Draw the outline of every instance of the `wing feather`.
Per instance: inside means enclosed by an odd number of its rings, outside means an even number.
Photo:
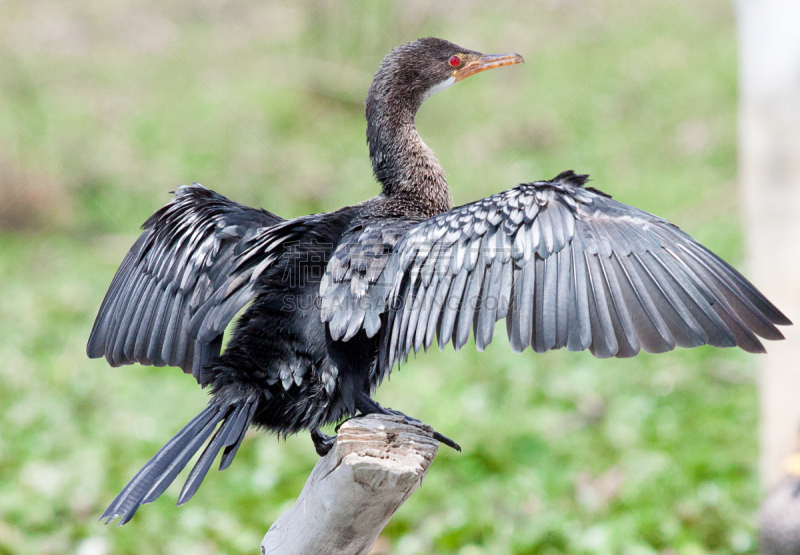
[[[678,345],[682,347],[694,347],[708,343],[709,339],[708,335],[693,316],[689,309],[676,292],[676,282],[665,272],[652,253],[648,252],[641,254],[639,260],[644,266],[654,282],[659,285],[660,290],[666,300],[662,305],[662,313],[668,326]]]
[[[474,317],[476,313],[480,311],[480,293],[483,283],[485,272],[485,262],[481,253],[473,264],[474,268],[469,274],[468,280],[460,308],[456,332],[456,336],[454,340],[454,347],[458,350],[466,344],[469,338],[470,331],[474,324]]]
[[[471,329],[479,351],[492,341],[496,321],[504,317],[511,348],[518,352],[530,346],[537,352],[563,347],[575,351],[589,349],[596,357],[629,357],[641,351],[658,352],[701,345],[739,346],[748,351],[764,350],[757,336],[775,340],[782,337],[776,326],[789,324],[788,319],[737,271],[664,219],[615,201],[593,188],[583,187],[588,178],[567,171],[551,180],[526,184],[425,220],[377,222],[353,234],[346,242],[364,244],[360,250],[376,252],[369,240],[380,240],[385,247],[373,261],[365,262],[369,276],[361,293],[375,306],[363,320],[355,310],[341,316],[325,313],[323,319],[336,328],[348,324],[346,340],[363,329],[369,338],[381,333],[380,361],[382,376],[413,350],[428,349],[437,335],[440,349],[452,341],[456,350],[467,343]],[[328,265],[329,283],[352,281],[353,263],[341,255],[338,263]],[[338,290],[325,285],[321,291],[324,306]]]
[[[453,333],[455,324],[459,311],[461,298],[467,281],[468,273],[467,269],[462,269],[457,273],[442,307],[442,314],[438,333],[439,341],[439,348],[443,350],[445,345],[453,338]]]
[[[614,322],[614,329],[619,347],[616,356],[621,357],[631,357],[637,355],[641,347],[634,327],[629,308],[618,277],[621,269],[617,265],[617,257],[613,255],[608,258],[598,257],[598,262],[602,271],[603,277],[608,290],[611,303],[610,309]]]
[[[567,346],[567,350],[580,351],[587,349],[592,342],[591,323],[589,305],[589,291],[587,283],[588,272],[583,252],[581,235],[577,232],[574,237],[571,252],[572,268],[573,266],[572,292],[570,299],[575,298],[574,326],[571,327],[570,335]]]
[[[560,251],[556,254],[558,261],[557,281],[555,298],[556,306],[556,329],[555,348],[562,348],[566,347],[569,335],[569,311],[571,295],[570,284],[570,279],[572,270],[571,265],[571,259],[569,249],[565,248]]]
[[[593,355],[599,358],[608,358],[616,355],[619,349],[619,344],[617,340],[611,315],[609,309],[609,297],[605,285],[605,280],[599,265],[597,254],[584,253],[587,268],[590,317],[592,328],[592,344],[590,348]]]
[[[783,339],[783,336],[766,315],[758,309],[748,293],[750,287],[740,288],[735,275],[728,271],[704,249],[690,243],[682,247],[685,251],[704,267],[708,274],[714,281],[732,307],[753,330],[758,335],[770,340],[776,340]]]
[[[536,321],[538,325],[537,334],[537,352],[544,352],[555,347],[557,341],[558,325],[557,311],[558,297],[559,255],[560,251],[542,260],[543,270],[541,296],[538,295],[539,288],[537,288],[537,306],[541,308],[537,314],[541,314],[541,319]]]
[[[134,363],[177,366],[201,379],[200,370],[210,356],[219,354],[219,336],[230,319],[247,301],[252,293],[252,280],[238,281],[242,273],[237,271],[237,255],[259,240],[258,230],[272,228],[283,220],[263,210],[246,208],[196,184],[179,188],[173,201],[157,212],[144,224],[142,233],[124,259],[111,284],[96,319],[87,347],[87,354],[94,358],[104,355],[112,366]],[[198,313],[212,318],[211,333],[205,319],[192,320]],[[228,290],[232,282],[237,282],[237,290]],[[220,314],[228,318],[221,322]]]
[[[474,316],[474,333],[477,350],[481,352],[490,344],[493,336],[495,324],[497,320],[498,300],[501,293],[502,277],[502,265],[499,261],[498,263],[491,263],[484,269],[483,283],[481,295],[481,310],[476,310]]]
[[[432,309],[436,293],[438,283],[432,280],[426,287],[424,299],[421,305],[417,324],[415,328],[414,337],[414,349],[415,353],[419,352],[421,348],[430,346],[425,341],[428,327],[428,323]]]
[[[438,282],[427,324],[425,335],[425,349],[427,350],[432,345],[441,315],[441,310],[447,295],[449,291],[452,280],[452,276],[448,274]]]
[[[647,352],[656,353],[664,352],[674,348],[675,342],[668,328],[658,307],[657,302],[661,300],[658,284],[654,282],[646,268],[637,254],[632,254],[626,261],[627,275],[643,311],[643,317],[637,321],[637,328],[641,344]]]
[[[712,308],[703,292],[698,288],[696,283],[689,277],[668,252],[653,254],[654,259],[676,284],[675,291],[682,298],[683,302],[708,338],[708,344],[718,347],[732,347],[736,345],[736,341],[732,332]]]

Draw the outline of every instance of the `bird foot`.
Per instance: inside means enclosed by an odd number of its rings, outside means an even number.
[[[316,451],[319,456],[323,457],[327,455],[336,443],[337,436],[330,436],[323,433],[317,428],[311,430],[311,437]],[[336,429],[338,433],[338,427]]]
[[[433,429],[433,437],[439,442],[459,452],[461,451],[461,446],[451,439],[438,432]],[[423,424],[420,420],[409,416],[399,411],[386,407],[383,409],[387,412],[385,413],[403,417],[406,424]]]
[[[420,420],[416,419],[396,410],[382,406],[364,393],[358,399],[358,409],[363,415],[374,413],[390,415],[394,415],[402,417],[407,424],[422,424]],[[433,437],[439,442],[457,451],[461,452],[461,447],[453,440],[434,430]]]

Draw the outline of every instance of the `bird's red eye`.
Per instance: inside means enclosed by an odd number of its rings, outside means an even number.
[[[452,56],[449,60],[449,64],[453,67],[457,66],[461,63],[461,59],[457,56]]]

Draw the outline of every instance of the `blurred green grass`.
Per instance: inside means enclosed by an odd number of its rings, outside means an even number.
[[[195,180],[239,201],[292,217],[352,204],[376,194],[364,141],[363,100],[373,71],[388,49],[419,36],[436,35],[484,52],[519,51],[527,64],[476,77],[428,101],[417,119],[420,132],[445,166],[458,204],[570,168],[592,174],[594,185],[627,202],[669,218],[728,260],[742,262],[735,179],[736,53],[731,5],[726,1],[512,0],[489,3],[393,3],[362,0],[285,2],[71,2],[8,0],[0,5],[0,345],[0,553],[232,553],[253,551],[270,524],[297,496],[316,458],[307,435],[282,441],[254,433],[225,474],[211,473],[191,503],[176,510],[176,486],[120,530],[95,520],[124,484],[158,448],[205,405],[206,397],[191,379],[174,369],[114,368],[84,358],[85,341],[107,285],[140,226],[177,185]],[[757,502],[756,444],[757,402],[751,359],[740,352],[705,348],[621,361],[597,361],[585,353],[511,354],[500,330],[488,351],[432,352],[403,366],[378,392],[378,401],[420,418],[461,443],[463,454],[442,449],[422,487],[389,523],[375,551],[383,553],[540,554],[562,553],[647,554],[755,553],[754,512]]]

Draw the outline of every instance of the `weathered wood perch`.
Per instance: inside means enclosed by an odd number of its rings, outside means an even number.
[[[433,439],[431,428],[421,423],[405,424],[401,416],[369,415],[347,421],[341,428],[335,445],[328,454],[317,463],[295,504],[272,525],[261,543],[261,555],[301,555],[320,554],[343,555],[366,555],[393,514],[419,486],[438,450],[438,442]]]

